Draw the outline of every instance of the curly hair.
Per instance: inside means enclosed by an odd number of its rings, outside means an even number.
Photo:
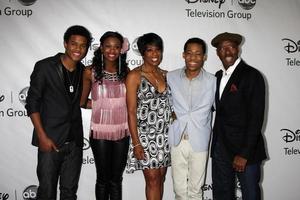
[[[88,29],[87,29],[83,26],[79,25],[75,25],[70,27],[69,27],[64,34],[64,42],[66,42],[67,43],[72,35],[79,35],[85,37],[87,41],[87,46],[88,48],[91,44],[92,38],[91,34]]]
[[[95,50],[94,55],[92,62],[92,67],[95,73],[94,77],[97,82],[98,80],[101,84],[102,82],[103,75],[103,71],[105,68],[104,63],[102,59],[103,58],[102,53],[100,48],[103,44],[106,39],[112,37],[116,38],[121,42],[119,43],[123,44],[124,40],[122,35],[120,33],[116,32],[108,31],[103,34],[100,39],[100,47]],[[117,76],[119,81],[124,81],[128,73],[128,69],[126,59],[127,55],[125,52],[124,54],[120,54],[120,58],[119,56],[120,61],[118,65],[121,64],[120,70],[117,71]]]

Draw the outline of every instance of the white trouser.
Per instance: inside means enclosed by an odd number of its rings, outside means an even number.
[[[203,196],[201,188],[203,186],[205,179],[206,165],[207,161],[207,157],[208,151],[202,152],[194,152],[188,140],[183,137],[180,142],[178,146],[172,146],[171,151],[171,159],[173,186],[175,194],[175,200],[199,200],[203,199]]]

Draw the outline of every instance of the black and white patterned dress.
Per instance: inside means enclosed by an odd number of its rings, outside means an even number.
[[[168,128],[170,123],[171,115],[171,106],[169,100],[170,90],[168,85],[163,93],[159,93],[155,87],[142,75],[141,78],[141,82],[139,88],[137,92],[137,128],[140,142],[145,151],[146,159],[144,160],[137,160],[134,155],[133,151],[133,147],[132,143],[130,144],[127,163],[126,170],[127,173],[132,173],[136,170],[152,169],[170,166],[171,161],[170,158],[170,150],[168,142]]]

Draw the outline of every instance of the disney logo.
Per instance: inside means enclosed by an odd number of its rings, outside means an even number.
[[[286,46],[285,44],[284,48],[287,53],[294,53],[298,51],[299,53],[300,51],[300,40],[296,42],[292,40],[287,38],[284,38],[281,40],[286,42]]]
[[[5,200],[9,199],[9,194],[7,193],[1,193],[0,191],[0,200]]]
[[[210,0],[212,1],[204,0],[185,0],[188,4],[193,3],[198,3],[196,2],[203,3],[214,3],[219,4],[219,9],[220,9],[222,4],[224,4],[226,0]]]
[[[299,129],[294,132],[288,129],[282,129],[279,131],[284,131],[285,133],[285,135],[281,138],[287,143],[296,141],[300,141],[300,131]]]
[[[5,97],[4,95],[0,95],[0,102],[4,101]]]

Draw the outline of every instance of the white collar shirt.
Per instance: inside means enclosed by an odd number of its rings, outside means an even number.
[[[241,60],[240,56],[231,67],[230,65],[230,67],[226,70],[222,65],[222,70],[223,72],[222,77],[220,82],[219,91],[219,99],[221,99],[222,94],[226,85],[232,74]]]

